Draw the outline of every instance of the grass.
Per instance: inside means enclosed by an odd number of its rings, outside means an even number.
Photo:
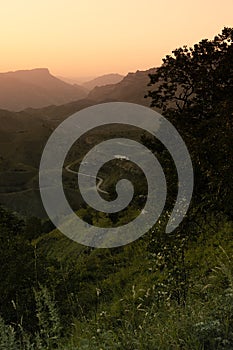
[[[193,229],[193,234],[187,242],[184,261],[175,261],[179,248],[177,239],[183,228],[173,236],[164,237],[163,227],[158,226],[157,230],[128,245],[114,249],[94,249],[83,247],[65,237],[57,229],[32,241],[36,259],[30,266],[34,276],[34,268],[38,279],[40,274],[49,273],[43,278],[44,284],[35,283],[31,297],[35,299],[35,309],[31,315],[36,321],[33,330],[26,323],[18,308],[19,300],[12,298],[14,306],[12,312],[18,313],[15,321],[6,325],[1,318],[0,323],[0,349],[33,350],[48,350],[52,349],[67,350],[99,349],[153,350],[233,350],[233,268],[232,243],[233,224],[222,217],[217,215],[207,217],[207,221],[200,224],[197,233]],[[184,302],[180,302],[177,294],[184,287],[186,291]],[[180,268],[184,268],[187,279],[180,279]],[[17,249],[13,249],[14,259],[20,261]],[[156,238],[166,239],[163,246]],[[26,294],[30,298],[30,284]],[[168,258],[177,264],[169,264]],[[2,230],[7,222],[7,215],[4,223]],[[26,308],[28,300],[24,300]],[[152,237],[154,241],[151,247]]]

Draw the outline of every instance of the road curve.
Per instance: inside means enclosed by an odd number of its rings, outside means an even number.
[[[76,163],[78,162],[75,162],[77,161],[73,162],[67,165],[65,168],[66,171],[73,174],[81,175],[96,178],[93,176],[88,174],[80,173],[69,168]],[[97,186],[96,186],[98,191],[105,194],[109,194],[109,193],[101,189],[100,187],[102,184],[104,180],[100,177],[96,177],[98,181]]]

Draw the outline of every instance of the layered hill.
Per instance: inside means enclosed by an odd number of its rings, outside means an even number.
[[[148,74],[153,72],[154,68],[143,72],[130,73],[119,83],[94,88],[86,98],[61,105],[53,105],[42,108],[28,108],[18,112],[4,110],[0,108],[0,204],[27,215],[31,215],[44,217],[45,213],[41,202],[38,183],[38,172],[40,160],[45,144],[53,131],[65,118],[82,109],[100,102],[117,101],[123,101],[136,103],[149,106],[149,101],[143,97],[149,89],[148,85],[149,79]],[[55,82],[55,86],[66,86],[73,88],[71,85],[65,83],[60,85],[60,80],[50,75],[49,70],[35,70],[28,72],[17,72],[10,74],[6,74],[7,78],[3,77],[2,79],[15,79],[19,85],[23,80],[23,86],[32,86],[32,80],[37,82],[37,89],[40,84],[41,90],[45,91],[43,87],[47,81],[47,89],[51,88],[51,95],[55,94],[53,87]],[[75,159],[78,159],[80,150],[85,150],[85,147],[90,146],[101,141],[104,136],[98,131],[85,140],[83,138],[80,148],[77,146],[73,151],[74,159],[66,159],[66,165],[71,163]],[[69,185],[66,193],[71,203],[73,203],[76,209],[79,205],[76,200],[76,194],[73,188],[73,181],[76,181],[75,176],[66,171],[64,174],[65,183]],[[28,97],[25,93],[21,92],[25,99]],[[15,102],[12,96],[11,103]],[[26,103],[25,105],[20,108],[26,107]]]
[[[118,101],[135,103],[147,106],[149,107],[150,101],[144,98],[144,95],[148,92],[149,88],[148,89],[148,84],[150,80],[148,74],[156,72],[156,68],[154,68],[144,71],[138,71],[134,73],[130,73],[119,82],[115,84],[111,84],[99,87],[96,87],[89,93],[88,98],[99,103],[106,101]]]
[[[120,82],[124,77],[123,75],[117,74],[105,74],[107,75],[100,76],[96,78],[89,81],[83,83],[82,86],[83,86],[88,89],[91,90],[96,87],[98,86],[100,86],[98,87],[112,84],[116,84]]]
[[[87,100],[82,100],[59,106],[52,106],[39,109],[29,109],[19,112],[14,112],[0,109],[0,204],[26,215],[43,217],[46,216],[41,200],[39,191],[38,174],[40,159],[45,145],[50,135],[60,122],[73,113],[94,103]],[[70,202],[75,204],[74,191],[67,190]]]
[[[51,105],[61,105],[73,101],[81,99],[87,96],[87,89],[76,84],[74,85],[69,84],[57,78],[51,74],[47,68],[36,68],[38,69],[14,71],[14,72],[0,73],[0,108],[12,111],[19,111],[28,108],[28,107],[39,108]]]

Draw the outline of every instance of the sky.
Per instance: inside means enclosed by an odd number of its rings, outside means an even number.
[[[22,69],[43,68],[48,68],[52,74],[67,77],[91,77],[109,73],[127,74],[127,73],[159,66],[162,62],[162,58],[176,48],[186,44],[190,46],[204,38],[212,39],[216,34],[220,33],[224,26],[233,27],[233,0],[218,1],[214,0],[142,0],[17,0],[0,0],[0,72]]]

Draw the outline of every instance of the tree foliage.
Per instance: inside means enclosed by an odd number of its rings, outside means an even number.
[[[171,120],[180,132],[185,140],[191,154],[194,166],[195,176],[195,197],[200,206],[222,211],[232,217],[231,205],[233,198],[232,176],[233,170],[233,154],[232,149],[233,139],[232,134],[233,118],[233,28],[224,28],[221,33],[212,40],[205,39],[191,47],[184,46],[175,50],[164,58],[162,66],[158,68],[155,74],[150,74],[150,81],[149,85],[155,87],[149,91],[147,97],[152,99],[151,106],[159,108],[167,118]]]

